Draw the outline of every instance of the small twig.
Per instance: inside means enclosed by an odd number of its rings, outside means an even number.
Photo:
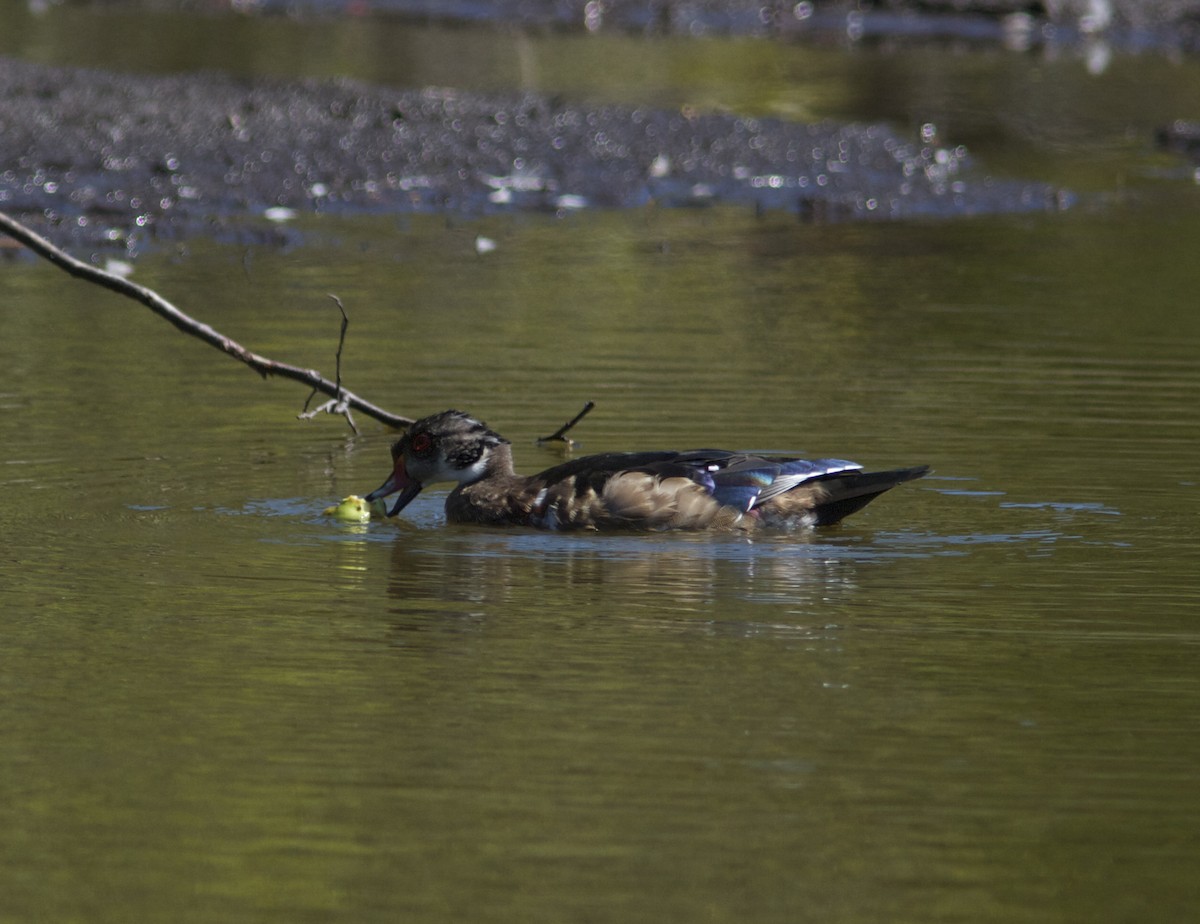
[[[342,317],[339,335],[339,341],[335,357],[335,372],[337,395],[341,396],[341,363],[342,353],[349,321],[344,305],[338,296],[332,293],[327,293],[328,297],[335,303]]]
[[[305,410],[297,415],[297,419],[312,419],[321,413],[336,414],[344,417],[355,435],[359,435],[359,431],[348,406],[345,402],[331,399],[308,411],[308,401],[306,401]]]
[[[575,441],[564,435],[595,407],[594,401],[587,400],[581,411],[573,418],[564,424],[551,435],[537,438],[537,444],[541,445],[549,442],[558,441],[566,443],[569,448],[575,446]]]
[[[13,218],[0,212],[0,229],[70,275],[96,284],[141,303],[182,331],[203,341],[242,362],[264,377],[279,376],[309,385],[314,392],[332,396],[334,410],[341,414],[356,409],[381,422],[402,429],[414,421],[410,418],[392,413],[342,388],[340,382],[340,343],[339,348],[339,380],[331,383],[316,371],[276,361],[252,352],[208,325],[198,322],[150,289],[75,259]]]
[[[310,411],[308,406],[317,393],[316,388],[311,392],[305,402],[303,411],[298,415],[298,419],[311,419],[321,413],[338,414],[344,416],[353,432],[358,435],[359,431],[343,395],[341,380],[341,360],[348,324],[348,315],[340,298],[332,293],[327,293],[337,306],[342,316],[338,345],[335,357],[335,394],[331,400]]]

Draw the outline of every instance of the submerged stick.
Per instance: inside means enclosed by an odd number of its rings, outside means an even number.
[[[571,429],[585,416],[594,408],[595,404],[592,400],[587,400],[581,411],[574,417],[563,425],[551,435],[544,437],[539,437],[536,442],[540,445],[548,442],[559,441],[566,443],[568,447],[574,446],[575,442],[564,435]]]
[[[414,419],[392,413],[342,388],[340,381],[340,365],[341,343],[338,350],[338,381],[331,382],[316,371],[277,361],[253,352],[206,324],[195,320],[149,288],[85,263],[69,255],[24,225],[0,211],[0,229],[70,275],[103,287],[141,303],[185,333],[195,337],[242,362],[265,378],[275,376],[290,379],[310,386],[314,392],[329,395],[333,400],[330,406],[357,410],[389,426],[403,428],[412,423]],[[346,323],[343,309],[343,338]]]

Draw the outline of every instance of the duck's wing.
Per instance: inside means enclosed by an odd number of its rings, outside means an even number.
[[[545,528],[708,529],[751,528],[762,523],[777,525],[834,523],[897,484],[925,474],[927,467],[865,474],[860,464],[840,459],[805,460],[769,457],[712,449],[683,452],[615,453],[584,457],[547,470],[534,478],[540,484],[530,521]]]
[[[723,503],[747,512],[810,481],[846,472],[861,471],[862,465],[845,460],[833,459],[808,460],[792,459],[779,459],[742,454],[719,463],[709,463],[709,474],[713,482],[713,495]]]
[[[865,472],[861,464],[847,460],[829,458],[813,460],[762,456],[713,450],[685,453],[650,469],[665,471],[666,467],[684,466],[690,469],[691,480],[710,494],[727,513],[732,510],[749,515],[764,525],[792,527],[800,524],[816,526],[830,525],[859,510],[881,494],[902,483],[922,477],[930,471],[928,465],[878,472]]]

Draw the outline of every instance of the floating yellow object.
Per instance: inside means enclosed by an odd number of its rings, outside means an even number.
[[[326,508],[324,513],[337,519],[352,522],[368,522],[373,514],[382,517],[386,515],[386,505],[380,500],[369,503],[357,495],[351,495],[346,497],[337,505]]]

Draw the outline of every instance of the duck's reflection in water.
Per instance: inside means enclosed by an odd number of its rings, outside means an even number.
[[[811,533],[771,540],[679,535],[559,535],[528,532],[499,532],[448,528],[444,531],[413,531],[392,543],[388,588],[398,643],[409,633],[473,632],[495,620],[528,618],[561,623],[614,619],[679,630],[747,634],[809,632],[816,608],[854,593],[863,556],[847,554],[849,546]]]

